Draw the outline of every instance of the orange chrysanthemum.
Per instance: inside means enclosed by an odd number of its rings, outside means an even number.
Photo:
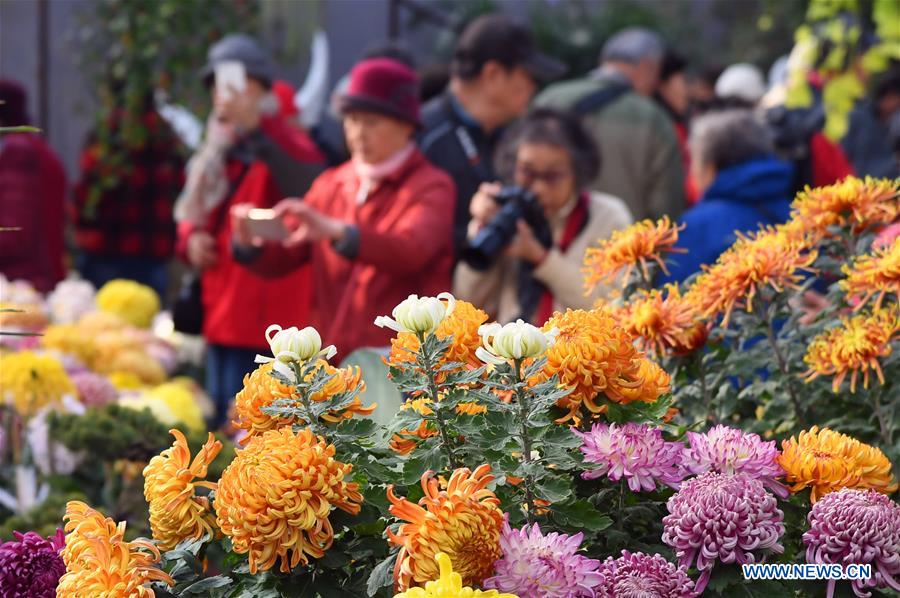
[[[207,441],[192,461],[187,441],[181,431],[173,429],[169,431],[176,439],[173,445],[151,460],[144,470],[144,494],[149,506],[149,519],[153,536],[162,550],[169,550],[185,539],[201,537],[205,534],[213,534],[214,516],[210,511],[208,498],[195,496],[195,487],[204,487],[215,490],[218,485],[204,480],[208,465],[216,458],[223,445],[209,432]]]
[[[435,436],[439,433],[429,421],[422,419],[416,429],[412,430],[405,428],[394,434],[389,444],[390,448],[395,452],[401,455],[406,455],[413,451],[420,442],[428,438]],[[400,410],[407,410],[411,409],[420,415],[426,416],[434,413],[429,405],[432,401],[426,398],[418,398],[412,400],[406,401],[400,406]]]
[[[126,522],[116,523],[80,501],[71,501],[67,504],[65,518],[66,545],[61,554],[67,570],[58,583],[57,592],[58,598],[85,598],[102,596],[117,597],[154,598],[155,592],[144,585],[150,582],[160,581],[173,586],[174,582],[169,575],[154,566],[160,559],[160,551],[147,540],[124,541]]]
[[[792,219],[802,224],[802,228],[815,237],[820,238],[827,234],[827,228],[831,226],[850,227],[855,234],[868,228],[881,224],[888,224],[896,220],[900,214],[900,203],[897,199],[900,192],[900,184],[899,180],[847,177],[843,181],[827,186],[812,189],[808,187],[798,194],[792,205],[793,209]]]
[[[252,437],[269,430],[295,423],[305,423],[300,419],[280,418],[264,413],[262,409],[279,399],[290,398],[294,389],[289,385],[281,383],[271,375],[274,363],[265,363],[244,378],[244,388],[235,396],[235,410],[239,419],[233,424],[248,431],[248,436],[241,441],[245,444]],[[324,367],[332,377],[325,387],[310,398],[314,401],[323,401],[339,393],[360,387],[360,392],[349,405],[337,413],[326,413],[321,419],[335,424],[342,419],[349,419],[356,415],[367,416],[375,410],[375,405],[363,406],[360,397],[365,390],[365,384],[359,367],[337,368],[320,359],[320,367]]]
[[[457,414],[474,415],[482,414],[487,412],[487,407],[473,402],[469,402],[465,403],[460,403],[456,406],[455,410]]]
[[[477,329],[489,319],[487,313],[466,301],[456,300],[453,310],[440,324],[435,332],[437,337],[443,339],[451,338],[452,341],[443,359],[444,363],[461,363],[474,367],[479,367],[484,364],[476,357],[475,352],[483,344]],[[404,332],[397,335],[391,342],[391,350],[388,360],[389,364],[396,366],[414,362],[416,353],[420,346],[419,341],[415,334]]]
[[[759,292],[768,287],[780,293],[785,288],[795,288],[802,279],[804,271],[812,271],[811,266],[817,256],[817,252],[810,249],[804,241],[793,237],[776,228],[766,228],[748,236],[738,233],[738,240],[720,256],[712,266],[703,265],[703,270],[684,296],[685,301],[695,306],[702,316],[708,317],[723,316],[722,326],[727,326],[732,311],[737,308],[745,308],[749,313],[753,308],[753,300]]]
[[[255,436],[244,449],[238,451],[234,460],[223,473],[218,485],[215,503],[218,526],[232,541],[234,551],[240,554],[249,553],[250,573],[271,569],[280,557],[280,571],[287,572],[301,563],[307,564],[310,558],[321,558],[333,543],[333,529],[328,517],[334,506],[354,515],[358,513],[363,499],[357,484],[344,481],[352,470],[352,465],[334,460],[335,448],[313,434],[308,428],[295,434],[287,426]]]
[[[638,351],[627,331],[623,329],[607,311],[599,309],[589,311],[569,309],[564,313],[557,312],[544,326],[544,330],[555,328],[559,331],[555,341],[546,351],[547,362],[535,382],[546,380],[558,374],[560,385],[573,389],[571,393],[559,401],[558,406],[569,411],[559,422],[579,417],[579,412],[584,407],[589,415],[605,412],[605,405],[599,404],[601,394],[613,402],[628,403],[635,401],[653,402],[669,390],[669,377],[664,371]]]
[[[611,313],[620,325],[624,327],[635,340],[639,348],[659,357],[671,354],[681,355],[689,353],[701,346],[705,342],[708,332],[708,327],[699,321],[697,311],[694,305],[684,300],[677,285],[671,284],[665,286],[665,290],[654,289],[650,291],[640,290],[623,305],[611,308]]]
[[[814,426],[807,431],[801,432],[797,438],[792,437],[782,442],[783,453],[777,458],[786,473],[786,481],[790,486],[791,491],[795,493],[807,487],[811,487],[811,503],[815,502],[824,495],[843,488],[870,489],[889,494],[897,490],[898,485],[892,474],[891,463],[879,449],[860,442],[853,438],[829,429]]]
[[[864,388],[868,388],[870,369],[875,372],[881,384],[885,383],[884,375],[878,360],[888,356],[892,353],[891,341],[900,334],[900,309],[896,307],[892,309],[881,309],[869,315],[858,315],[849,319],[841,317],[842,325],[822,333],[811,342],[803,361],[810,367],[806,373],[807,382],[823,375],[835,375],[832,386],[833,392],[837,392],[848,373],[851,373],[850,392],[855,392],[858,375],[862,371]]]
[[[585,285],[589,292],[600,283],[612,284],[622,274],[622,285],[626,286],[633,270],[639,265],[645,280],[650,281],[648,263],[654,262],[668,275],[668,271],[662,257],[664,253],[686,252],[673,246],[678,242],[678,234],[684,227],[673,224],[667,216],[655,222],[649,219],[634,223],[626,229],[614,231],[610,238],[599,241],[598,245],[587,249],[584,260]]]
[[[440,489],[438,480],[433,478],[431,472],[426,472],[420,480],[425,496],[416,504],[395,496],[392,485],[388,486],[387,495],[391,503],[390,512],[404,521],[396,534],[388,530],[388,537],[391,543],[400,547],[394,573],[396,591],[404,591],[437,578],[439,573],[435,560],[437,554],[443,552],[449,556],[454,570],[461,575],[464,585],[479,585],[493,573],[493,564],[501,556],[500,533],[503,522],[503,514],[499,507],[499,499],[486,486],[493,480],[489,465],[480,465],[474,472],[466,468],[457,469],[452,474],[445,489]]]
[[[859,309],[872,298],[876,296],[875,309],[880,308],[886,295],[893,294],[896,301],[900,294],[900,237],[897,237],[891,245],[876,250],[870,255],[861,256],[855,260],[853,266],[844,264],[842,271],[846,278],[840,282],[841,289],[849,295],[858,297],[859,300],[855,309]]]

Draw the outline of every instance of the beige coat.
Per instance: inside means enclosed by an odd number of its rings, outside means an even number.
[[[562,252],[556,247],[550,249],[546,258],[534,271],[534,276],[549,288],[554,298],[554,310],[577,309],[590,309],[596,300],[607,295],[612,288],[600,285],[590,294],[586,296],[583,282],[582,265],[586,249],[601,239],[609,238],[614,230],[625,228],[632,223],[632,216],[623,201],[610,195],[591,191],[588,209],[588,221],[581,233],[575,238],[566,252]],[[456,297],[470,302],[488,312],[491,317],[502,323],[509,322],[521,313],[517,289],[517,269],[512,258],[503,257],[487,271],[477,271],[462,263],[458,265],[454,278],[454,293]],[[554,238],[554,244],[558,246],[564,231],[566,218],[574,205],[574,201],[570,208],[557,215],[550,223]]]

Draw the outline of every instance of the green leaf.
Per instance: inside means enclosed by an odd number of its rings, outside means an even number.
[[[382,588],[393,584],[393,571],[397,555],[393,554],[374,567],[367,583],[367,593],[369,597],[373,596]]]
[[[572,527],[585,529],[594,532],[598,532],[606,529],[612,524],[612,520],[607,516],[598,511],[594,505],[587,501],[582,499],[578,499],[570,503],[563,503],[555,504],[550,507],[554,514],[562,518],[565,523]]]
[[[535,482],[535,492],[537,496],[554,504],[565,500],[571,496],[573,492],[571,477],[567,476],[550,474]]]
[[[218,588],[223,588],[232,585],[233,581],[230,577],[224,576],[216,576],[214,577],[204,578],[184,588],[180,593],[185,595],[194,594],[207,594],[208,596],[209,591]]]

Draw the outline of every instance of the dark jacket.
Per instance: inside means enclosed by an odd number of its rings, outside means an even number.
[[[700,269],[701,264],[712,264],[736,239],[735,231],[748,232],[755,231],[760,224],[775,224],[787,221],[790,210],[790,191],[792,183],[793,169],[790,164],[766,155],[723,170],[718,173],[712,185],[705,191],[699,203],[684,213],[680,221],[687,226],[680,234],[678,247],[688,250],[686,254],[673,254],[670,275],[664,282],[682,281]]]
[[[493,165],[494,154],[502,131],[496,130],[488,134],[470,117],[463,112],[448,90],[425,104],[422,111],[423,128],[418,139],[420,150],[430,162],[450,175],[456,185],[456,204],[454,218],[454,247],[457,255],[466,240],[470,202],[481,183],[498,180]]]
[[[410,294],[433,296],[450,288],[453,262],[450,218],[453,212],[454,184],[445,173],[430,165],[419,152],[415,152],[399,170],[376,185],[361,206],[356,200],[360,182],[352,162],[327,170],[314,183],[303,200],[323,214],[352,224],[356,239],[351,253],[324,241],[306,244],[288,250],[279,243],[268,242],[260,252],[248,252],[236,246],[236,257],[255,273],[267,277],[283,276],[309,263],[312,267],[312,309],[309,321],[273,319],[269,322],[283,325],[314,326],[327,344],[334,344],[343,357],[359,347],[388,345],[395,332],[373,325],[376,316],[387,314]],[[291,301],[293,295],[288,291],[282,300]]]

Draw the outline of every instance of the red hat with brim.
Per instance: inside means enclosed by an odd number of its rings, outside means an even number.
[[[411,123],[417,127],[421,126],[418,81],[416,73],[409,67],[395,60],[386,58],[373,58],[361,61],[351,70],[348,90],[337,99],[337,106],[342,114],[355,110],[375,112],[383,114]]]

